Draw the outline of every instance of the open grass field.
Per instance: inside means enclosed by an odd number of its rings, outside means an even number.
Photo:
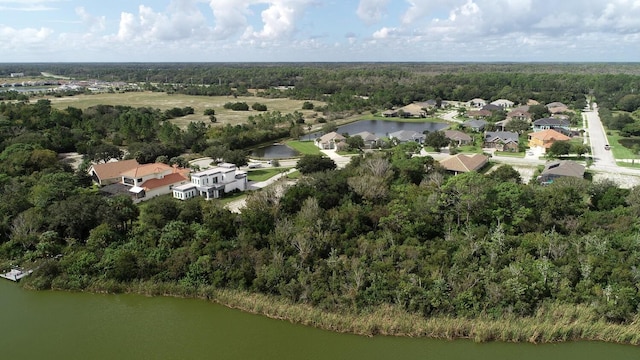
[[[316,155],[321,154],[320,150],[313,141],[301,141],[293,140],[288,142],[287,140],[286,145],[296,150],[300,153],[304,155]]]
[[[254,170],[248,170],[247,175],[249,181],[259,182],[267,180],[276,175],[280,173],[288,171],[291,167],[282,167],[278,168],[266,168]]]
[[[618,131],[608,130],[607,135],[608,141],[611,146],[610,150],[613,154],[616,159],[639,159],[638,155],[634,154],[633,150],[625,147],[617,141],[621,138]]]
[[[291,113],[295,111],[303,113],[305,118],[309,118],[315,112],[311,110],[302,110],[303,100],[293,100],[285,98],[272,99],[249,96],[240,96],[236,98],[229,96],[196,96],[177,94],[169,94],[161,92],[129,92],[125,93],[105,93],[58,98],[54,97],[49,98],[55,108],[63,109],[70,106],[82,109],[97,105],[119,105],[135,107],[149,107],[164,110],[176,107],[181,108],[189,106],[195,109],[195,114],[171,120],[180,127],[186,127],[190,121],[199,121],[210,122],[209,117],[203,114],[204,110],[210,108],[215,110],[217,120],[217,124],[230,124],[234,125],[246,122],[249,116],[261,114],[255,110],[244,111],[234,111],[223,108],[224,104],[230,102],[245,102],[250,106],[257,102],[267,106],[268,111],[279,111],[283,113]],[[314,104],[324,105],[314,100]]]

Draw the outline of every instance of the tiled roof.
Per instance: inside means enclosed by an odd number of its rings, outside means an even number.
[[[335,141],[340,141],[345,139],[345,137],[341,135],[336,132],[331,132],[324,135],[320,138],[320,142],[324,143],[332,140]]]
[[[172,170],[171,166],[161,163],[152,163],[140,165],[130,170],[121,173],[122,176],[133,178],[138,178],[154,174],[165,172],[168,170]]]
[[[506,143],[511,142],[519,143],[519,137],[517,133],[508,131],[496,131],[494,132],[486,132],[485,135],[485,142],[493,142],[499,140],[500,140]]]
[[[461,141],[471,141],[472,139],[470,136],[460,131],[452,130],[445,130],[444,133],[446,137],[452,140]]]
[[[479,170],[483,166],[488,162],[488,157],[482,154],[475,154],[471,155],[457,154],[450,157],[439,162],[446,170],[458,172],[466,172]]]
[[[124,160],[115,162],[111,162],[102,164],[94,164],[92,167],[94,171],[100,180],[111,179],[120,177],[123,172],[136,168],[140,164],[134,159],[129,160]]]
[[[535,138],[544,141],[566,141],[571,139],[567,136],[559,132],[552,129],[548,129],[546,130],[530,133],[529,134],[530,138]]]
[[[150,190],[166,186],[188,180],[188,177],[180,173],[176,172],[177,173],[173,173],[166,175],[160,179],[151,179],[146,181],[142,184],[140,186],[148,190]]]

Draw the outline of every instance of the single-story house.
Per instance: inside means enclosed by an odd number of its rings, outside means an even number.
[[[364,143],[364,147],[370,149],[379,147],[381,144],[381,139],[377,136],[367,131],[365,131],[352,135],[352,137],[356,136],[360,136],[363,139]]]
[[[398,114],[399,116],[402,112],[403,113],[402,117],[418,117],[423,118],[427,116],[427,112],[423,109],[426,107],[418,103],[413,103],[408,105],[407,105],[398,109]]]
[[[524,110],[519,108],[513,110],[508,113],[506,119],[511,120],[523,120],[529,122],[533,121],[532,120],[532,115],[526,110]],[[528,110],[528,105],[527,108]]]
[[[553,114],[562,113],[568,111],[568,106],[560,102],[553,102],[546,105],[546,106],[550,113]]]
[[[503,110],[503,108],[499,106],[491,104],[487,104],[480,109],[485,110],[487,110],[492,112],[496,111]]]
[[[543,130],[552,129],[556,130],[560,132],[567,132],[570,128],[570,121],[565,119],[553,117],[545,118],[538,119],[533,122],[533,131],[539,131]]]
[[[457,154],[440,161],[441,166],[446,170],[452,172],[456,175],[462,173],[479,170],[488,163],[489,157],[485,155],[481,154],[466,155],[464,154]]]
[[[457,143],[458,146],[472,143],[473,139],[467,134],[463,132],[455,130],[445,130],[444,133],[445,137],[452,141],[453,142]]]
[[[172,188],[187,183],[189,179],[188,175],[191,170],[178,168],[177,165],[171,166],[161,163],[153,163],[140,165],[133,169],[126,171],[121,174],[121,183],[129,187],[129,191],[136,202],[143,201],[157,196],[171,193]]]
[[[474,108],[480,108],[486,105],[487,105],[488,102],[486,100],[479,98],[474,98],[466,103],[467,107]]]
[[[506,99],[499,99],[490,103],[490,104],[498,106],[501,108],[505,109],[506,108],[511,108],[514,106],[514,102]]]
[[[517,133],[508,131],[496,131],[494,132],[486,132],[484,139],[483,147],[488,148],[494,148],[499,151],[506,151],[517,152],[519,148],[519,137]]]
[[[488,110],[480,109],[482,110],[471,110],[466,113],[469,118],[476,119],[483,119],[492,115],[492,112]]]
[[[234,164],[222,163],[213,168],[191,174],[191,182],[179,186],[173,187],[173,197],[182,200],[186,200],[197,196],[201,196],[208,200],[221,197],[222,195],[236,190],[243,191],[247,190],[248,186],[247,176],[246,172],[239,171]]]
[[[337,149],[339,143],[345,142],[346,138],[340,134],[336,132],[331,132],[324,135],[317,139],[316,138],[316,143],[319,148],[325,150],[333,149]]]
[[[398,115],[397,110],[386,110],[382,112],[382,116],[385,117],[397,117]]]
[[[549,129],[545,130],[531,133],[528,134],[529,142],[528,146],[531,148],[541,148],[544,152],[551,147],[554,142],[559,141],[567,141],[571,138],[553,129]]]
[[[473,119],[465,121],[462,125],[466,128],[468,128],[473,131],[478,132],[483,131],[487,123],[487,121],[480,119]]]
[[[541,174],[537,179],[542,183],[551,183],[555,179],[562,177],[573,177],[583,179],[585,171],[585,166],[582,165],[573,161],[554,161],[545,165],[545,167]]]
[[[413,141],[421,144],[425,141],[425,134],[414,131],[406,130],[401,130],[389,134],[389,138],[393,140],[398,143],[403,143]]]
[[[122,177],[121,174],[126,171],[133,169],[139,166],[139,163],[134,159],[129,160],[124,160],[91,165],[88,171],[89,175],[96,184],[103,186],[120,182]]]

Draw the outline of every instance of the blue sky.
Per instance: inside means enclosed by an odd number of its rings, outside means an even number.
[[[614,61],[640,62],[640,0],[296,0],[0,0],[0,62],[147,62],[186,61],[211,62],[316,61]]]

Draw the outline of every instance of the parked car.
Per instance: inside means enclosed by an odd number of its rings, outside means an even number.
[[[610,145],[608,144],[606,144],[604,148],[606,149],[604,150],[610,150]]]

